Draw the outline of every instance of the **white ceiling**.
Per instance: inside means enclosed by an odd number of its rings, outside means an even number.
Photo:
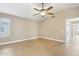
[[[43,18],[39,15],[37,16],[33,16],[33,14],[38,13],[37,11],[33,10],[34,7],[40,9],[41,8],[41,4],[39,3],[34,3],[36,4],[32,3],[0,3],[0,12],[6,13],[9,14],[18,16],[31,19],[34,20],[41,20]],[[45,3],[45,8],[46,8],[51,5],[51,6],[55,7],[53,9],[54,13],[58,12],[62,10],[72,8],[79,7],[79,3],[51,3],[53,4],[48,3],[46,5]]]

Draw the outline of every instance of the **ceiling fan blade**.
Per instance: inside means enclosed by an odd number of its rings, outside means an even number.
[[[32,8],[35,10],[40,12],[40,10],[36,8]]]
[[[52,9],[54,7],[50,6],[49,9],[48,7],[46,11],[48,11]]]
[[[49,13],[49,12],[46,14],[53,15],[55,14],[53,13]]]
[[[35,16],[39,14],[39,13],[35,14],[32,16]]]

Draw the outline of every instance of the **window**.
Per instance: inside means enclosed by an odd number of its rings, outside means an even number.
[[[9,37],[10,35],[10,18],[6,17],[0,17],[0,37]]]
[[[77,25],[77,31],[79,34],[79,22]]]

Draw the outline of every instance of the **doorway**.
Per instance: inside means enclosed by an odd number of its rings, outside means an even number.
[[[71,19],[67,19],[66,22],[66,42],[69,42],[71,40],[78,39],[79,37],[79,18],[73,18]]]

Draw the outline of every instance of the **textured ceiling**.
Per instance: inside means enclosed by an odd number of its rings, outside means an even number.
[[[32,9],[35,8],[33,7],[40,9],[41,8],[41,4],[39,3],[34,3],[36,4],[32,3],[0,3],[0,12],[6,13],[9,14],[18,16],[31,19],[34,20],[41,20],[42,18],[39,14],[38,16],[34,16],[32,15],[38,12]],[[54,13],[56,13],[62,10],[68,9],[72,8],[79,7],[79,3],[55,3],[49,4],[51,3],[46,3],[45,6],[45,8],[49,7],[50,5],[54,7],[53,9]]]

